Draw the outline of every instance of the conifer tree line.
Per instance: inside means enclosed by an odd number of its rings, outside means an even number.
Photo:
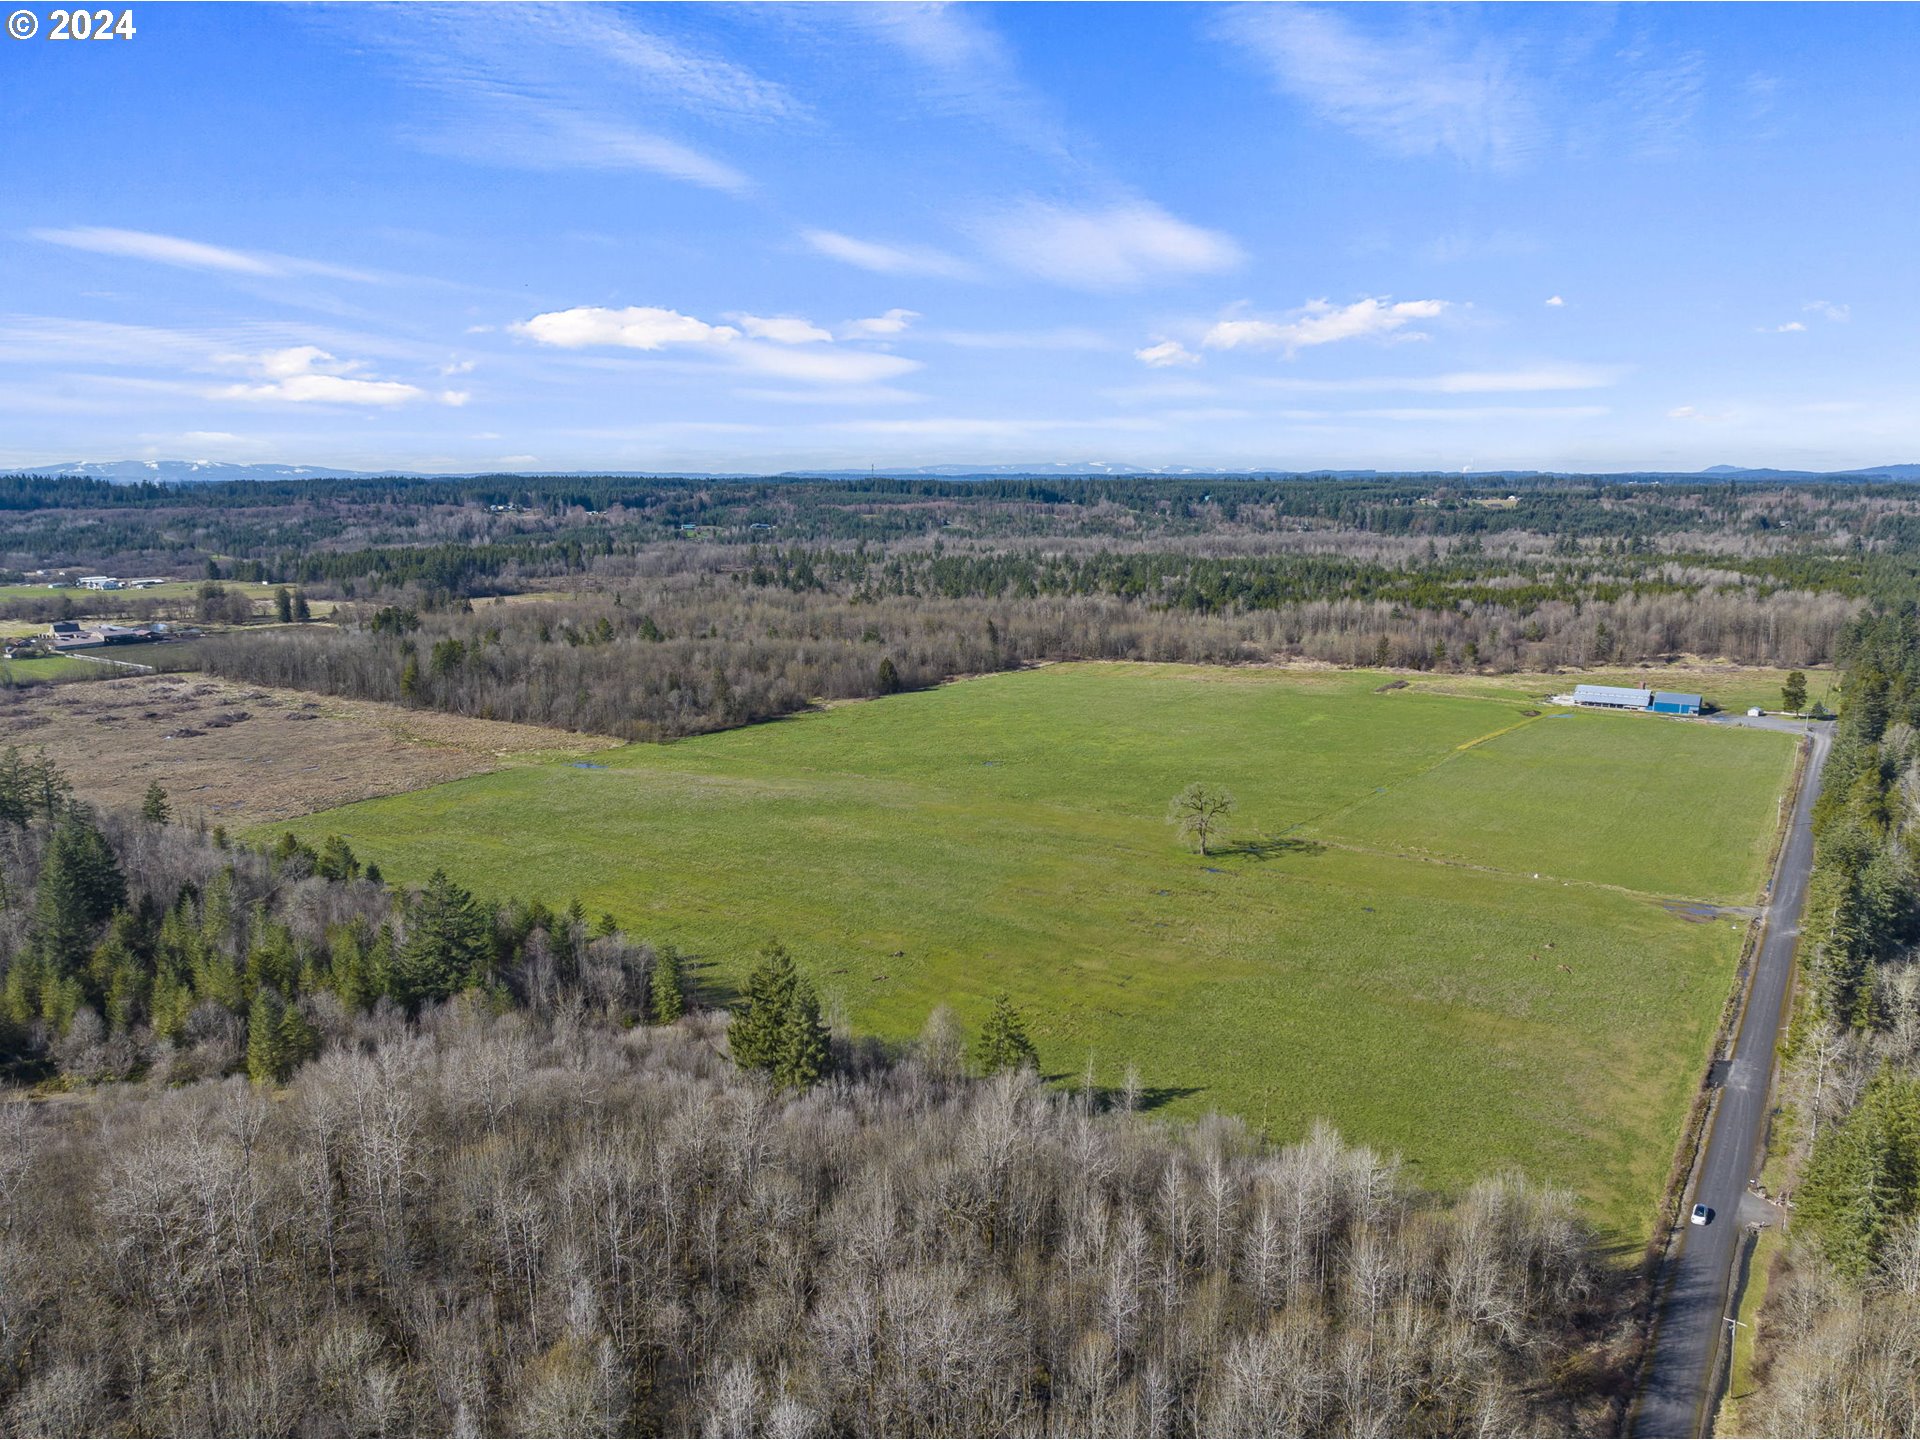
[[[360,1012],[386,1011],[405,1018],[462,993],[494,1008],[584,1006],[614,1024],[675,1020],[685,1010],[681,957],[629,940],[608,917],[591,923],[577,904],[557,913],[540,900],[490,905],[437,871],[418,891],[395,891],[337,835],[315,848],[288,834],[261,850],[170,823],[171,802],[157,785],[149,789],[137,817],[96,814],[73,799],[70,784],[51,762],[10,749],[0,755],[0,1064],[24,1079],[50,1069],[76,1082],[151,1076],[176,1081],[244,1069],[259,1082],[280,1082]]]
[[[1740,1421],[1775,1434],[1914,1434],[1920,1428],[1920,1074],[1920,730],[1920,608],[1908,600],[1864,615],[1847,635],[1843,703],[1814,816],[1816,859],[1800,941],[1805,980],[1787,1051],[1784,1110],[1776,1123],[1793,1167],[1786,1249],[1759,1320],[1760,1389]]]

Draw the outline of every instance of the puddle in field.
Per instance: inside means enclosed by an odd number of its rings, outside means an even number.
[[[1694,923],[1708,923],[1727,915],[1737,915],[1742,913],[1735,909],[1697,902],[1662,901],[1662,908],[1671,914]]]

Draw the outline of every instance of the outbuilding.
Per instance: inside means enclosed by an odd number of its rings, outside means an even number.
[[[1573,702],[1578,706],[1621,710],[1644,711],[1650,708],[1653,698],[1652,692],[1638,688],[1587,684],[1577,684],[1573,693]]]
[[[1654,692],[1649,707],[1654,713],[1685,716],[1699,716],[1702,710],[1703,700],[1701,695],[1679,692]]]

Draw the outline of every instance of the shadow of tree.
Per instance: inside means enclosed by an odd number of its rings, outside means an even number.
[[[1264,860],[1280,854],[1291,853],[1318,855],[1325,852],[1327,846],[1317,841],[1285,836],[1270,836],[1231,842],[1214,849],[1211,854],[1216,857],[1241,856],[1257,860]]]

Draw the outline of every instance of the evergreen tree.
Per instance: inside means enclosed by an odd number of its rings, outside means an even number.
[[[891,695],[899,692],[903,687],[896,667],[891,658],[883,658],[877,670],[876,688],[880,695]]]
[[[148,786],[143,799],[141,810],[142,819],[147,823],[153,825],[164,825],[170,821],[172,813],[167,793],[156,780]]]
[[[680,957],[676,949],[668,945],[658,953],[653,966],[649,985],[652,1020],[658,1024],[671,1024],[684,1014],[685,1000]]]
[[[285,586],[276,589],[274,597],[276,620],[282,624],[290,624],[293,620],[293,608],[292,595]]]
[[[362,874],[362,867],[350,846],[341,836],[329,834],[324,840],[315,864],[315,873],[325,879],[339,881],[356,879]]]
[[[975,1047],[975,1065],[986,1076],[1031,1065],[1037,1067],[1037,1052],[1027,1036],[1021,1019],[1007,995],[1003,994],[996,999],[993,1011],[984,1025]]]
[[[780,1060],[789,1011],[793,1003],[799,979],[793,959],[778,941],[772,941],[763,949],[760,961],[748,978],[744,1004],[736,1012],[729,1027],[729,1044],[735,1062],[742,1068],[772,1071]]]
[[[282,1028],[286,1007],[278,993],[270,987],[262,987],[255,993],[249,1012],[246,1064],[250,1079],[257,1085],[275,1084],[284,1079],[287,1071]]]
[[[435,871],[410,908],[408,937],[398,957],[398,996],[411,1010],[446,997],[471,984],[484,983],[489,976],[493,950],[493,927],[491,919],[470,893],[452,882],[442,869]]]
[[[311,618],[311,609],[308,599],[303,590],[295,589],[293,596],[292,606],[293,618],[296,623],[308,623]]]
[[[34,936],[39,955],[54,976],[65,975],[77,968],[90,953],[93,934],[125,901],[125,880],[107,840],[83,813],[72,812],[54,833],[47,850],[37,890]]]
[[[1835,1269],[1855,1278],[1865,1277],[1877,1263],[1888,1236],[1903,1220],[1920,1212],[1920,1079],[1883,1066],[1850,1116],[1821,1136],[1798,1192],[1796,1207]]]
[[[810,983],[801,978],[795,987],[780,1035],[779,1053],[771,1072],[776,1088],[799,1090],[811,1088],[826,1072],[830,1063],[829,1035],[821,1019],[816,992]]]
[[[1782,701],[1784,709],[1795,714],[1804,711],[1808,697],[1807,681],[1804,672],[1795,669],[1787,675],[1782,687]]]

